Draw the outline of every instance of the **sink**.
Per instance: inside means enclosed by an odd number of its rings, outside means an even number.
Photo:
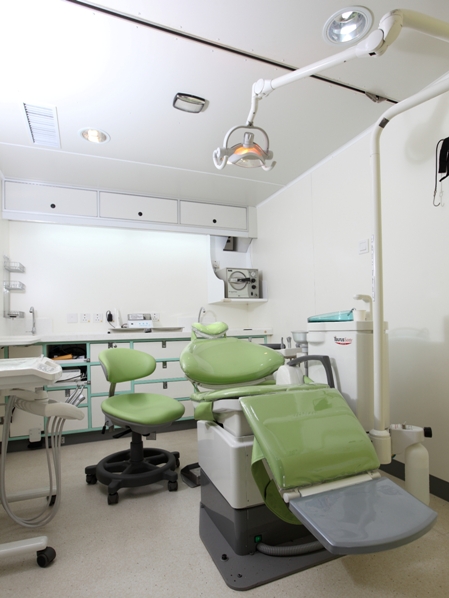
[[[5,346],[26,345],[30,345],[40,341],[40,337],[35,335],[12,335],[10,336],[0,336],[0,346]]]

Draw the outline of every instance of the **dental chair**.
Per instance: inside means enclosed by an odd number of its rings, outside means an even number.
[[[106,377],[110,384],[109,397],[102,402],[101,408],[106,417],[106,425],[125,428],[125,432],[118,433],[117,437],[131,431],[132,437],[130,449],[114,453],[104,458],[97,464],[85,468],[86,480],[87,484],[94,484],[98,481],[108,486],[108,505],[117,504],[119,499],[118,490],[122,488],[140,487],[168,479],[168,491],[178,490],[178,476],[175,470],[180,465],[179,452],[170,452],[162,449],[144,448],[142,436],[156,438],[156,432],[165,430],[184,414],[184,406],[173,398],[163,395],[147,393],[137,393],[115,394],[116,385],[120,383],[145,378],[153,373],[156,367],[156,361],[151,355],[134,349],[116,348],[102,351],[98,356]]]
[[[192,340],[180,356],[181,367],[194,386],[195,417],[198,421],[198,450],[201,475],[200,536],[226,583],[234,589],[246,590],[347,554],[369,553],[398,547],[419,538],[433,526],[436,518],[435,512],[391,481],[378,473],[379,461],[369,438],[342,396],[335,388],[329,359],[325,356],[302,356],[285,364],[281,354],[265,346],[226,336],[227,324],[217,323],[209,326],[192,325]],[[328,384],[316,384],[303,374],[299,365],[308,361],[320,361],[325,368]]]

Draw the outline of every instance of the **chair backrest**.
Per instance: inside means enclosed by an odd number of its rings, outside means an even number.
[[[143,378],[152,374],[156,367],[156,361],[151,355],[134,349],[122,348],[115,348],[102,351],[99,355],[99,359],[106,377],[111,384],[115,384],[119,383]]]
[[[197,339],[192,341],[183,351],[180,357],[180,365],[187,377],[192,381],[202,386],[210,388],[228,386],[235,386],[247,384],[255,384],[269,378],[284,362],[284,357],[279,353],[267,347],[233,337],[223,337],[211,340],[205,339]]]

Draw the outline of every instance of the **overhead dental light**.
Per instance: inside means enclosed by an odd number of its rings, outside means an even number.
[[[215,166],[220,170],[224,168],[228,162],[237,166],[248,168],[256,168],[260,167],[267,172],[275,166],[275,161],[270,164],[266,162],[272,160],[274,154],[269,149],[269,140],[267,134],[263,129],[249,125],[244,126],[236,126],[229,130],[225,137],[223,144],[224,147],[216,149],[213,153],[213,158]],[[231,135],[238,129],[245,129],[242,143],[235,144],[228,149],[228,142]],[[254,141],[254,130],[260,131],[265,140],[265,149]]]
[[[352,42],[360,39],[370,30],[372,23],[372,14],[364,7],[353,6],[341,9],[332,15],[327,21],[324,27],[323,32],[325,40],[333,44],[343,44]]]

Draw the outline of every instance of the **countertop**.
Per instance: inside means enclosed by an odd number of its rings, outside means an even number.
[[[146,333],[141,331],[133,332],[114,332],[112,328],[110,332],[106,331],[101,333],[75,333],[32,335],[0,336],[0,347],[5,346],[16,346],[20,345],[24,346],[47,343],[70,342],[99,342],[104,341],[108,342],[124,340],[141,340],[168,339],[191,339],[191,331],[160,331],[155,329],[151,332]],[[256,329],[231,329],[226,332],[228,336],[250,336],[272,335],[272,329],[266,328]]]

